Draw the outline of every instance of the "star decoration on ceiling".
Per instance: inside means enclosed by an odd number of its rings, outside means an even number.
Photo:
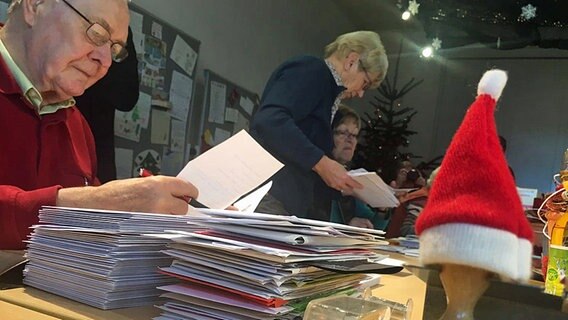
[[[420,4],[415,0],[411,0],[410,2],[409,0],[408,11],[413,15],[417,15],[418,13]]]
[[[521,8],[522,10],[521,16],[519,18],[524,21],[527,21],[536,17],[536,10],[538,9],[531,4],[529,4]]]
[[[433,49],[438,50],[441,48],[442,44],[442,40],[441,40],[437,37],[436,36],[433,40],[431,45]]]

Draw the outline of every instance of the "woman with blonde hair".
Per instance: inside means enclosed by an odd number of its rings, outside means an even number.
[[[339,36],[336,40],[326,46],[324,59],[311,56],[302,56],[293,58],[285,62],[276,69],[270,77],[263,93],[260,106],[251,123],[251,134],[261,145],[285,165],[273,178],[273,186],[256,211],[277,214],[305,216],[312,204],[315,183],[323,183],[330,192],[350,191],[362,186],[348,175],[343,165],[332,159],[333,139],[331,123],[334,117],[341,99],[357,96],[361,98],[366,90],[377,87],[385,77],[388,66],[387,56],[378,34],[370,31],[358,31]]]

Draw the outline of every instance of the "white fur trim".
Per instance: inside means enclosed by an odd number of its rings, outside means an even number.
[[[530,268],[532,252],[532,247],[527,239],[520,239],[514,234],[504,230],[478,225],[463,223],[451,223],[437,226],[424,230],[420,236],[420,260],[423,265],[450,263],[475,267],[499,274],[502,278],[520,281],[527,281],[530,274]]]
[[[519,239],[518,261],[519,263],[519,276],[517,280],[524,282],[528,282],[531,276],[532,272],[532,261],[533,245],[529,240],[525,239]]]
[[[508,79],[507,74],[504,70],[494,69],[486,72],[482,77],[478,85],[478,95],[485,94],[491,95],[493,99],[497,101],[500,97]]]

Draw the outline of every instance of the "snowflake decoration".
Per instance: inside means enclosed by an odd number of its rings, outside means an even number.
[[[442,40],[441,40],[437,37],[435,38],[434,38],[431,45],[433,49],[438,50],[441,48],[442,44]]]
[[[412,0],[410,1],[409,2],[408,10],[412,15],[416,15],[418,14],[418,10],[420,5],[416,0]]]
[[[530,20],[536,17],[536,10],[538,9],[531,4],[525,5],[527,6],[522,7],[522,12],[520,18],[521,20],[526,21]]]

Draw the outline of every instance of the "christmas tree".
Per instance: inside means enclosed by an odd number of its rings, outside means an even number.
[[[423,80],[416,81],[414,77],[400,88],[396,89],[400,57],[400,53],[397,58],[392,84],[388,76],[377,90],[379,94],[371,103],[375,109],[372,115],[365,113],[363,117],[362,134],[363,140],[358,149],[356,160],[357,165],[371,171],[375,171],[387,182],[394,180],[401,162],[413,158],[420,158],[409,152],[402,152],[402,147],[408,147],[410,143],[409,137],[417,133],[409,129],[409,123],[417,113],[412,107],[401,107],[400,99],[410,91],[423,82]]]

